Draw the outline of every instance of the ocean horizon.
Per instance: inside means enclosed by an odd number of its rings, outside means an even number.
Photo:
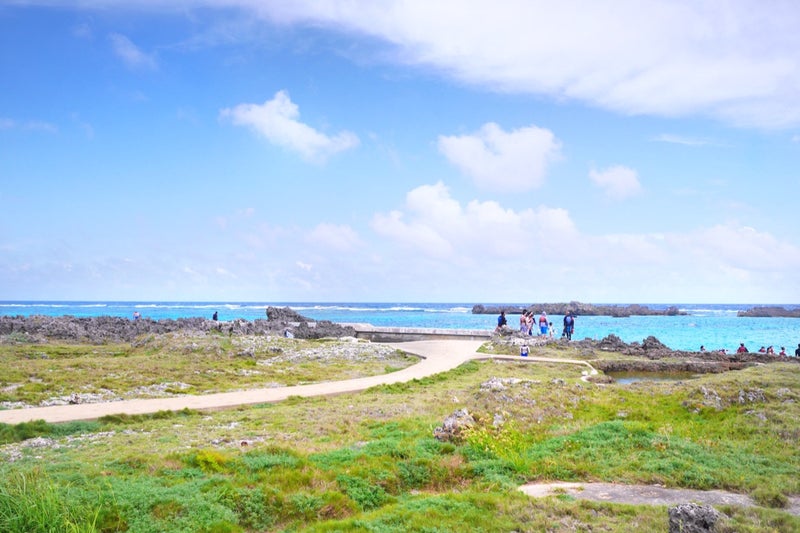
[[[363,323],[375,326],[456,329],[494,329],[497,316],[472,314],[473,305],[524,307],[532,304],[521,303],[461,302],[426,303],[412,302],[345,302],[181,301],[112,301],[0,300],[0,316],[31,316],[35,315],[88,317],[109,316],[132,318],[134,312],[153,320],[199,317],[211,318],[215,311],[221,321],[240,319],[252,320],[266,318],[266,307],[288,307],[313,320],[327,320],[339,323]],[[778,306],[790,309],[800,308],[800,304],[731,304],[637,303],[658,310],[676,307],[686,315],[668,316],[635,316],[618,318],[607,316],[578,316],[574,340],[587,338],[599,340],[613,333],[625,342],[639,342],[652,335],[673,350],[697,351],[701,345],[710,350],[725,349],[732,352],[743,341],[752,352],[763,346],[773,346],[777,354],[782,346],[791,356],[800,343],[800,318],[762,318],[738,317],[737,312],[761,306]],[[551,315],[552,322],[560,336],[562,316]],[[630,305],[634,303],[594,303],[594,305]],[[516,328],[515,315],[511,315],[508,326]]]

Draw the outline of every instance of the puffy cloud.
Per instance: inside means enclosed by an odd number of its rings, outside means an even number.
[[[488,123],[483,125],[479,131],[472,135],[452,136],[440,136],[438,140],[439,150],[464,173],[473,178],[476,184],[484,189],[508,191],[528,190],[540,186],[544,180],[548,164],[560,156],[560,144],[551,131],[534,126],[530,126],[506,132],[496,123]]]
[[[636,170],[617,164],[602,171],[591,170],[589,174],[590,180],[605,191],[608,196],[615,199],[623,199],[637,194],[641,191],[641,187]]]
[[[609,289],[609,294],[630,294],[632,299],[658,301],[704,301],[733,302],[794,301],[800,292],[800,281],[794,273],[800,266],[800,248],[793,244],[780,240],[770,233],[732,223],[700,228],[686,233],[638,234],[598,237],[585,244],[593,256],[586,259],[593,264],[597,283]],[[593,290],[589,273],[582,273],[574,278],[577,285],[584,285],[587,293]]]
[[[233,108],[226,108],[221,111],[220,116],[231,121],[235,124],[249,127],[272,143],[299,153],[308,160],[323,161],[330,155],[358,146],[359,138],[352,133],[344,131],[332,136],[326,135],[299,121],[299,110],[297,105],[292,102],[286,91],[278,91],[272,100],[268,100],[263,104],[240,104]]]
[[[126,36],[117,33],[113,33],[109,35],[114,53],[128,66],[132,68],[136,68],[153,69],[157,68],[157,62],[153,57],[143,52]]]
[[[732,268],[758,273],[781,270],[791,265],[800,265],[800,248],[792,244],[781,241],[768,232],[759,231],[751,227],[732,224],[719,225],[705,228],[684,236],[674,236],[675,246],[690,251],[697,258],[703,258],[710,262],[727,265]]]
[[[590,228],[577,228],[566,210],[541,206],[535,209],[513,210],[496,202],[475,200],[463,203],[453,198],[445,184],[437,183],[410,190],[401,208],[391,212],[374,214],[371,227],[388,248],[381,253],[381,277],[402,280],[405,286],[416,286],[418,298],[434,290],[455,300],[474,294],[487,294],[496,301],[555,300],[583,299],[587,301],[717,301],[793,301],[800,292],[800,282],[794,273],[800,266],[800,248],[769,233],[733,223],[700,228],[687,232],[592,234]]]
[[[561,237],[574,235],[575,231],[574,224],[565,210],[542,207],[520,211],[503,208],[498,202],[473,200],[463,206],[450,196],[449,190],[442,182],[432,185],[425,185],[408,192],[404,211],[396,210],[386,214],[378,213],[373,217],[372,228],[379,234],[431,257],[442,258],[458,257],[473,260],[484,254],[501,257],[522,256],[527,250],[523,243],[534,242],[539,252],[551,251],[560,247]]]

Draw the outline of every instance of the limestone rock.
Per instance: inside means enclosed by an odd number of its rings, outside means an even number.
[[[475,425],[475,420],[465,407],[454,412],[444,419],[442,426],[434,428],[434,436],[437,440],[447,442],[460,440],[464,429]]]
[[[669,533],[707,533],[716,531],[716,525],[719,520],[725,516],[711,506],[702,506],[692,503],[688,503],[675,506],[668,510],[669,520]]]

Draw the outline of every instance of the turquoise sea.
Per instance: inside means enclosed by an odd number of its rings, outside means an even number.
[[[70,315],[78,317],[111,316],[131,318],[136,310],[144,317],[157,320],[193,317],[211,318],[215,310],[222,321],[240,318],[251,320],[264,318],[267,306],[289,307],[314,320],[328,320],[341,323],[364,323],[381,326],[468,329],[493,329],[496,323],[495,315],[472,315],[471,308],[478,303],[488,306],[505,305],[522,306],[527,304],[511,304],[484,302],[460,303],[314,303],[278,302],[200,302],[0,301],[0,315],[42,315],[53,316]],[[708,350],[724,348],[733,352],[742,341],[753,352],[764,346],[772,345],[777,353],[783,345],[791,356],[800,342],[800,318],[741,318],[736,316],[738,311],[753,308],[759,304],[641,304],[656,309],[664,309],[673,305],[689,314],[682,316],[637,316],[622,318],[603,316],[578,316],[574,339],[600,339],[613,333],[626,342],[640,342],[651,334],[671,349],[696,351],[703,344]],[[560,336],[562,317],[553,315],[551,318]],[[509,315],[509,326],[517,327],[518,315]],[[799,308],[799,305],[782,305],[787,308]]]

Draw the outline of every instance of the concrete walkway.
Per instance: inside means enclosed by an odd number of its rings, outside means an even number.
[[[615,483],[588,482],[584,483],[568,482],[555,482],[551,483],[532,483],[521,486],[519,490],[532,497],[544,497],[564,494],[576,499],[638,505],[677,505],[689,502],[712,506],[727,505],[743,507],[758,507],[757,503],[747,495],[720,490],[702,490],[671,488],[654,485],[630,485]],[[790,497],[787,507],[781,510],[794,515],[800,515],[800,497]]]
[[[165,410],[177,411],[186,408],[194,410],[215,410],[247,405],[282,401],[291,396],[307,397],[357,392],[379,385],[406,382],[450,370],[470,360],[495,359],[535,362],[548,362],[586,365],[592,374],[597,372],[585,361],[513,356],[494,356],[476,352],[484,341],[466,340],[431,340],[388,344],[393,347],[421,358],[420,362],[397,372],[355,379],[285,387],[247,390],[203,395],[187,395],[164,398],[141,399],[7,410],[0,410],[0,423],[11,424],[39,420],[54,423],[78,420],[91,420],[114,414],[145,414]]]

